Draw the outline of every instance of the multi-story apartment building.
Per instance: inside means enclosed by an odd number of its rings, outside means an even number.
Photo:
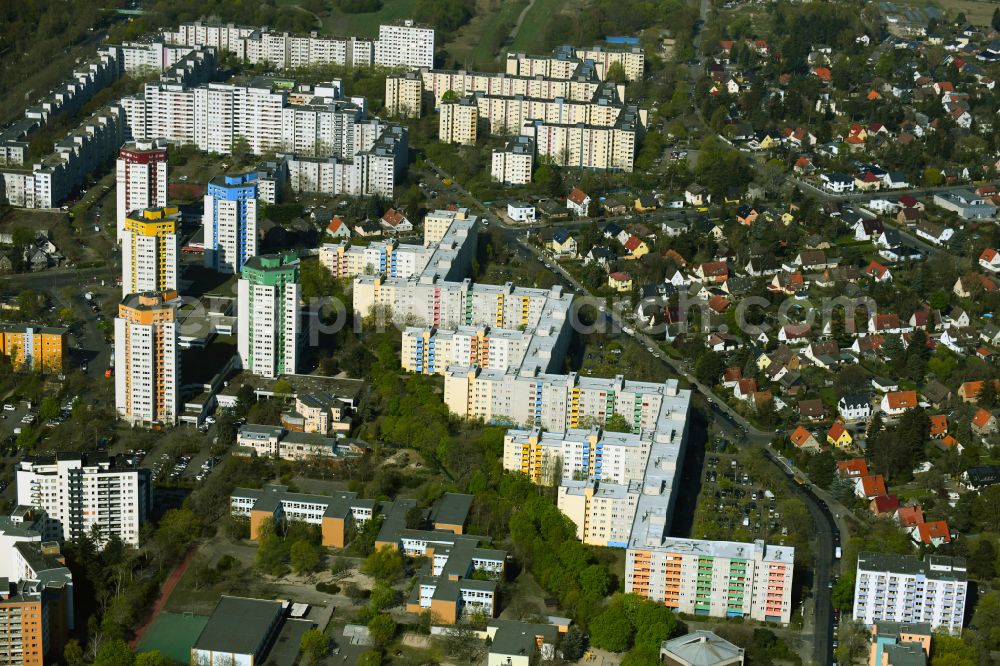
[[[204,266],[219,272],[239,273],[247,260],[257,254],[257,215],[258,209],[257,174],[252,172],[239,175],[217,176],[210,181],[204,199],[203,223],[205,232],[205,245]]]
[[[45,512],[51,527],[65,540],[74,540],[84,536],[94,536],[101,546],[113,537],[117,537],[124,543],[135,546],[139,543],[140,526],[147,520],[151,505],[151,483],[149,470],[127,466],[119,466],[115,459],[102,454],[87,454],[60,453],[54,457],[25,459],[19,463],[16,471],[17,501],[19,505],[33,507]]]
[[[409,372],[444,375],[448,367],[456,365],[463,366],[476,366],[488,369],[505,369],[510,366],[519,366],[528,349],[533,334],[527,331],[471,326],[461,326],[453,330],[446,330],[412,327],[405,329],[402,336],[402,367]]]
[[[494,150],[492,154],[491,175],[493,180],[510,185],[530,184],[533,170],[535,148],[534,140],[526,136],[516,136],[509,140],[501,150]]]
[[[968,584],[966,562],[963,558],[929,555],[922,560],[914,556],[863,552],[859,554],[856,573],[853,616],[855,620],[869,626],[884,620],[907,623],[928,623],[933,631],[954,634],[962,633]]]
[[[167,204],[167,172],[168,162],[166,141],[162,139],[155,139],[151,141],[139,141],[125,144],[119,152],[116,167],[117,236],[120,244],[125,226],[126,215],[134,211],[150,208],[164,208]]]
[[[556,164],[567,167],[600,170],[612,170],[629,172],[633,171],[635,152],[645,127],[637,109],[627,108],[622,111],[612,126],[602,126],[582,124],[549,123],[542,121],[527,122],[520,132],[534,139],[538,156],[549,156]]]
[[[177,30],[164,33],[166,43],[193,46],[210,46],[233,53],[238,58],[249,63],[269,63],[280,69],[326,64],[359,67],[381,66],[390,67],[433,67],[435,34],[432,28],[421,26],[410,20],[403,20],[392,24],[380,25],[379,39],[374,41],[355,37],[341,38],[321,37],[314,33],[307,36],[270,32],[265,28],[246,26],[207,24],[199,22],[181,24]]]
[[[649,431],[641,434],[614,432],[594,426],[588,428],[571,428],[562,432],[547,432],[537,428],[508,430],[504,439],[503,465],[505,470],[522,472],[538,484],[547,485],[564,483],[572,479],[602,481],[610,484],[627,485],[631,480],[643,478],[653,443],[653,433]]]
[[[420,118],[422,114],[423,81],[420,73],[412,71],[397,75],[386,76],[385,104],[389,115],[406,118]]]
[[[456,100],[450,100],[442,101],[439,114],[439,140],[445,143],[456,143],[464,145],[475,145],[477,138],[477,127],[479,120],[479,109],[474,98],[468,97],[463,97]]]
[[[0,323],[0,354],[8,357],[15,372],[30,371],[48,373],[61,373],[65,367],[68,329],[12,323]]]
[[[595,67],[597,75],[601,80],[605,80],[609,69],[616,64],[620,64],[623,72],[627,80],[632,81],[641,80],[644,75],[645,55],[642,47],[613,48],[598,46],[587,48],[577,48],[573,49],[575,57],[581,59],[592,62]]]
[[[33,509],[18,507],[12,515],[0,517],[0,663],[37,666],[58,661],[70,632],[74,628],[73,593],[73,579],[57,544],[47,540],[43,533],[46,517]]]
[[[506,71],[507,75],[534,76],[558,79],[567,79],[577,75],[581,66],[591,67],[600,80],[606,80],[608,70],[614,63],[619,63],[627,80],[631,81],[640,80],[643,76],[645,60],[642,47],[631,47],[615,48],[600,46],[585,48],[576,48],[565,46],[556,48],[551,55],[532,55],[519,52],[506,54]]]
[[[387,67],[398,67],[402,66],[414,68],[433,67],[434,57],[435,32],[433,28],[416,24],[411,20],[406,19],[390,24],[379,25],[379,38],[375,45],[375,64]]]
[[[760,540],[749,543],[679,539],[657,537],[650,543],[642,543],[633,531],[626,554],[625,588],[627,593],[634,593],[661,603],[680,612],[717,617],[747,617],[763,622],[789,623],[792,610],[791,595],[795,548],[769,545]]]
[[[126,216],[121,232],[122,254],[122,290],[124,294],[177,290],[179,243],[179,230],[181,215],[177,207],[137,209]]]
[[[420,69],[425,93],[432,98],[434,107],[439,107],[445,94],[450,92],[452,96],[462,97],[479,93],[486,95],[504,97],[523,97],[542,100],[562,99],[575,102],[590,102],[601,85],[591,67],[582,64],[571,76],[564,79],[546,77],[539,75],[515,75],[500,73],[473,72],[458,70]]]
[[[605,547],[626,547],[642,488],[642,480],[634,479],[625,484],[620,484],[589,479],[564,479],[558,487],[557,507],[577,526],[577,538],[585,543]]]
[[[180,303],[175,291],[165,291],[126,295],[119,307],[119,314],[115,321],[116,395],[116,408],[120,418],[134,425],[154,426],[175,424],[179,415],[180,403],[181,370],[176,309]]]
[[[243,368],[256,375],[273,378],[281,374],[294,374],[296,370],[300,332],[300,314],[299,259],[292,253],[251,257],[244,265],[238,285],[238,351]]]

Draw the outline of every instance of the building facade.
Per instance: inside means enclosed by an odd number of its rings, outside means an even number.
[[[649,546],[637,542],[634,537],[626,552],[626,572],[625,591],[654,600],[680,612],[718,617],[748,617],[755,620],[788,624],[792,611],[791,596],[795,548],[767,545],[761,540],[750,543],[664,538]]]
[[[59,454],[55,457],[27,459],[19,463],[16,471],[17,499],[19,505],[34,507],[45,512],[47,519],[63,540],[74,540],[84,536],[96,535],[99,546],[116,536],[124,543],[138,546],[141,524],[147,520],[151,504],[151,483],[149,470],[117,465],[116,459],[103,455]]]
[[[117,238],[120,243],[125,229],[127,216],[137,210],[162,208],[167,205],[167,193],[168,160],[166,140],[161,139],[127,143],[120,149],[116,165]]]
[[[862,552],[859,556],[856,575],[853,618],[869,627],[881,621],[909,623],[928,623],[933,631],[960,635],[963,625],[968,582],[966,562],[962,558],[928,555],[922,560],[914,556]]]
[[[535,146],[531,137],[517,136],[508,141],[502,150],[494,150],[492,154],[491,171],[491,178],[496,181],[511,185],[530,184],[533,170]]]
[[[385,102],[389,115],[406,118],[420,118],[422,114],[422,106],[423,84],[421,75],[417,72],[408,72],[398,75],[391,75],[386,77]]]
[[[244,265],[238,285],[238,350],[243,368],[256,375],[272,378],[282,374],[294,374],[297,366],[300,331],[300,314],[299,259],[292,254],[252,256]]]
[[[66,359],[68,329],[48,327],[25,324],[0,323],[0,354],[9,358],[13,368],[16,372],[29,371],[55,374],[64,371]]]
[[[180,213],[178,207],[136,209],[126,217],[121,231],[122,259],[122,290],[124,294],[147,292],[171,291],[177,289],[178,271]]]
[[[479,118],[479,109],[473,98],[464,97],[457,100],[445,101],[440,105],[439,120],[439,141],[446,143],[455,143],[463,145],[475,145],[477,138],[477,129]]]
[[[45,514],[19,506],[11,516],[0,517],[0,569],[2,573],[0,588],[0,663],[27,666],[42,666],[59,660],[70,632],[75,626],[73,604],[73,580],[57,543],[47,540],[44,534]]]
[[[116,407],[119,417],[133,425],[148,426],[175,425],[179,414],[180,406],[181,367],[176,312],[179,302],[176,291],[167,291],[156,293],[128,294],[119,307],[119,314],[115,321],[116,395]]]
[[[210,181],[204,201],[203,223],[205,232],[205,247],[204,266],[220,272],[239,274],[246,261],[257,254],[258,241],[257,220],[258,209],[256,173],[215,177]]]

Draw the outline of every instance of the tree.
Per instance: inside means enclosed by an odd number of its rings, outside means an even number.
[[[59,401],[54,396],[46,396],[39,405],[38,418],[42,421],[47,421],[57,416],[60,411]]]
[[[481,657],[485,649],[483,641],[479,640],[476,630],[469,622],[464,621],[450,628],[445,638],[445,649],[448,654],[460,662],[469,663],[477,662]]]
[[[382,662],[382,656],[380,652],[375,650],[369,650],[360,655],[357,662],[358,666],[381,666]]]
[[[174,666],[175,662],[170,658],[160,653],[159,651],[154,650],[135,655],[134,666]]]
[[[392,640],[396,632],[396,624],[389,614],[381,613],[372,618],[367,625],[374,647],[380,649],[384,649]]]
[[[625,417],[619,413],[615,412],[608,417],[604,425],[604,430],[611,432],[632,432],[632,428]]]
[[[377,581],[373,587],[369,599],[369,604],[372,610],[378,612],[394,606],[396,602],[396,591],[389,585],[382,581]]]
[[[855,583],[855,573],[850,571],[841,576],[834,585],[831,592],[831,602],[834,608],[846,611],[853,608],[853,599]]]
[[[301,575],[315,571],[321,559],[316,546],[308,541],[303,539],[295,542],[291,547],[290,552],[291,564],[296,573]]]
[[[626,83],[628,80],[623,66],[621,62],[613,62],[606,71],[604,79],[608,81],[612,81],[616,83]]]
[[[70,639],[66,644],[63,651],[63,657],[66,663],[66,666],[81,666],[84,662],[84,652],[78,640],[74,639]]]
[[[987,538],[982,538],[968,559],[969,571],[980,580],[988,581],[996,576],[996,567],[997,551],[995,546],[992,541]]]
[[[808,461],[806,468],[807,473],[814,484],[819,487],[824,489],[829,487],[833,481],[834,477],[835,462],[831,453],[825,450],[811,456]]]
[[[134,666],[134,656],[126,642],[120,639],[116,639],[103,643],[98,650],[93,666]]]
[[[620,609],[610,605],[600,614],[594,620],[591,624],[591,643],[596,647],[614,652],[622,652],[630,647],[634,634],[634,629],[630,621]]]
[[[312,628],[304,633],[300,641],[300,649],[305,659],[305,663],[311,666],[318,664],[329,651],[330,647],[330,643],[329,639],[322,631],[317,628]]]
[[[395,581],[402,575],[404,568],[402,553],[397,549],[387,546],[383,546],[367,557],[360,567],[362,572],[376,579],[386,581],[390,583]]]
[[[695,364],[694,371],[695,375],[699,382],[708,386],[714,386],[719,382],[725,369],[725,363],[722,357],[718,352],[712,351],[706,351],[699,356]]]
[[[603,566],[595,564],[587,567],[581,572],[579,578],[581,587],[584,591],[592,593],[602,597],[606,596],[612,585],[612,579],[610,574],[607,569]]]
[[[563,656],[567,661],[574,662],[578,660],[582,657],[586,650],[587,645],[585,636],[574,623],[562,638],[561,645],[561,649]]]

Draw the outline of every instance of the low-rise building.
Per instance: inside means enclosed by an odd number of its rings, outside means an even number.
[[[692,632],[661,643],[660,652],[660,661],[666,666],[743,666],[745,657],[745,651],[710,631],[697,630]]]
[[[264,662],[268,652],[279,634],[287,609],[287,602],[229,596],[222,596],[191,649],[191,664],[228,664],[246,666]]]
[[[927,623],[905,623],[889,621],[874,622],[871,628],[870,649],[868,666],[925,666],[930,655],[932,637],[931,626]]]
[[[556,657],[555,649],[560,637],[559,627],[549,624],[540,624],[496,619],[490,621],[486,628],[487,635],[491,642],[486,666],[528,666],[540,660],[550,661]]]
[[[244,450],[240,453],[292,461],[313,460],[335,461],[364,455],[365,449],[356,443],[341,439],[331,438],[320,434],[286,430],[284,427],[250,424],[240,427],[237,437],[237,446]]]

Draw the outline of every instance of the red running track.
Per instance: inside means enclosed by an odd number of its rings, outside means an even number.
[[[175,567],[162,584],[160,594],[150,611],[146,622],[137,629],[129,645],[134,651],[145,633],[161,612],[171,594],[188,568],[198,548],[195,544],[189,550],[181,562]]]

